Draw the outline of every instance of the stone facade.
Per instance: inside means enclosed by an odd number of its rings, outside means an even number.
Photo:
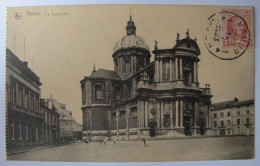
[[[193,136],[198,135],[211,134],[210,121],[209,115],[210,111],[211,97],[210,87],[207,83],[205,88],[200,88],[198,80],[198,66],[200,51],[196,41],[190,38],[188,30],[186,34],[186,38],[180,40],[178,33],[175,46],[170,49],[158,49],[157,42],[153,53],[155,57],[153,62],[150,62],[151,55],[148,47],[145,41],[140,37],[136,35],[136,28],[132,19],[131,15],[126,27],[127,35],[117,42],[112,55],[114,63],[114,71],[100,69],[96,71],[95,68],[90,76],[86,77],[81,81],[82,97],[83,129],[83,139],[90,139],[94,140],[107,138],[116,138],[121,140],[136,139],[144,137],[175,137],[191,135]]]
[[[41,110],[43,111],[44,115],[44,133],[45,137],[44,142],[47,144],[56,144],[60,142],[60,133],[59,116],[57,108],[54,107],[54,105],[50,105],[45,99],[41,99]]]
[[[43,112],[40,108],[40,96],[41,92],[40,88],[41,84],[40,79],[27,65],[27,62],[23,62],[8,49],[6,51],[6,137],[7,149],[21,147],[43,144],[44,142],[44,116]]]
[[[255,125],[255,118],[254,100],[249,100],[239,101],[236,97],[234,100],[218,103],[212,104],[211,108],[212,107],[210,115],[211,121],[212,131],[213,135],[254,135]]]

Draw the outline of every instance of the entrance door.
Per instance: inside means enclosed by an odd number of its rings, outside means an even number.
[[[220,135],[224,136],[225,134],[225,129],[220,129]]]
[[[156,133],[155,129],[157,124],[155,121],[151,121],[149,124],[149,129],[150,127],[149,134],[151,137],[155,137]]]
[[[153,126],[151,127],[150,125],[150,129],[149,133],[151,137],[155,137],[155,127]]]
[[[184,116],[183,119],[184,133],[186,135],[191,135],[191,117],[189,116]]]

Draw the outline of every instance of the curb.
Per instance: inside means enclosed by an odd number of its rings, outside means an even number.
[[[11,155],[23,153],[31,151],[34,151],[44,149],[56,147],[66,145],[68,144],[61,144],[59,145],[52,145],[44,147],[40,147],[32,149],[19,151],[15,152],[6,153],[8,154],[6,155]]]

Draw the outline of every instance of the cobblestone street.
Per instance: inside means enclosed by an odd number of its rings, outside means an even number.
[[[148,145],[144,147],[142,141],[128,141],[118,142],[114,145],[113,142],[107,142],[107,144],[100,144],[97,142],[90,142],[89,144],[81,143],[77,143],[56,147],[38,150],[6,156],[8,160],[18,160],[41,161],[61,161],[84,162],[99,162],[104,161],[108,162],[117,161],[134,161],[138,162],[151,161],[185,161],[208,160],[218,160],[241,159],[251,159],[254,155],[254,137],[219,137],[217,138],[186,139],[166,140],[158,140],[148,141]]]

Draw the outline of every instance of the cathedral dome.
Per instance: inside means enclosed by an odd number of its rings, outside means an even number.
[[[145,41],[140,37],[134,34],[130,35],[127,35],[125,36],[116,43],[114,49],[114,53],[119,50],[124,49],[135,48],[139,48],[144,50],[149,51],[149,48]]]

